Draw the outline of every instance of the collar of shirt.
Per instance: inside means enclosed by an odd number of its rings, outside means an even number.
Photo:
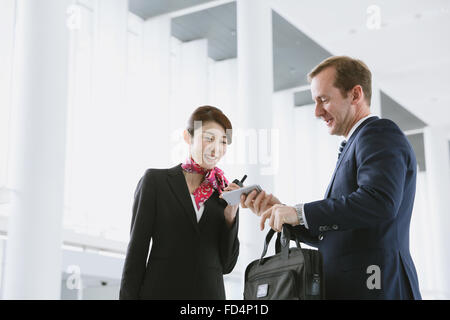
[[[348,140],[352,135],[357,128],[367,119],[373,117],[377,116],[371,113],[367,116],[359,120],[352,128],[349,132],[349,134],[345,137],[345,141],[349,141]]]

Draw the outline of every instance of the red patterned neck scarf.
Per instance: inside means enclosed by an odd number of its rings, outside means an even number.
[[[198,210],[201,204],[207,201],[207,199],[211,196],[215,188],[221,194],[223,189],[228,185],[228,181],[224,175],[223,171],[217,167],[215,167],[212,169],[206,169],[202,167],[194,161],[192,157],[188,157],[182,165],[183,170],[187,172],[194,173],[200,173],[205,175],[205,179],[200,185],[193,193]]]

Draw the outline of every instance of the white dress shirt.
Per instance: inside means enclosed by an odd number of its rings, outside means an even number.
[[[352,136],[355,131],[363,122],[369,118],[377,116],[371,113],[369,115],[359,120],[351,129],[348,134],[345,138],[345,141],[349,141],[347,140]],[[306,220],[304,208],[304,204],[301,204],[302,209],[301,210],[302,217],[304,226],[308,229],[307,221]]]
[[[196,214],[197,218],[197,223],[200,220],[204,210],[204,203],[201,203],[200,205],[200,209],[197,209],[197,205],[195,201],[195,198],[193,194],[190,194]]]
[[[345,137],[345,141],[349,141],[348,140],[359,126],[366,120],[369,118],[377,116],[371,113],[369,115],[359,120],[352,128],[349,132],[347,136]]]

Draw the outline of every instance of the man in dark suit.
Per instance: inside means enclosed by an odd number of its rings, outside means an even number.
[[[370,113],[371,91],[371,72],[362,61],[346,57],[331,57],[322,62],[309,74],[312,96],[316,104],[315,115],[325,121],[331,134],[345,137],[340,148],[336,167],[323,200],[291,206],[283,205],[275,196],[263,192],[242,196],[241,205],[261,216],[261,226],[263,230],[266,219],[274,230],[280,231],[284,223],[292,225],[297,237],[302,241],[318,248],[324,259],[325,293],[327,299],[421,299],[416,270],[409,251],[409,229],[415,194],[417,164],[411,145],[395,123],[386,119],[380,119]]]

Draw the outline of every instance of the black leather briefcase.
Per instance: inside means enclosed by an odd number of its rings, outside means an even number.
[[[261,258],[250,263],[246,268],[245,275],[244,300],[281,300],[288,299],[311,300],[324,299],[324,282],[322,270],[322,258],[319,251],[311,249],[301,248],[299,241],[294,237],[298,247],[290,248],[290,243],[292,231],[290,225],[283,225],[282,233],[278,233],[275,247],[277,253],[273,256],[265,257],[270,242],[275,232],[272,228],[266,236],[264,247]]]

